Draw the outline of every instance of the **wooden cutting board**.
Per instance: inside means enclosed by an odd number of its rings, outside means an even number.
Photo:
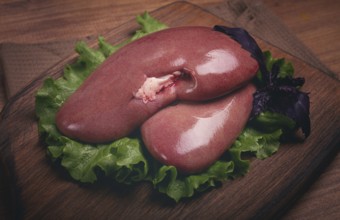
[[[149,183],[142,183],[131,186],[122,186],[118,184],[101,181],[93,185],[82,184],[72,181],[60,167],[52,163],[46,155],[46,147],[38,135],[37,122],[34,111],[35,93],[47,76],[60,77],[65,64],[74,62],[77,54],[72,54],[66,59],[61,61],[43,74],[9,101],[1,114],[0,141],[0,151],[3,163],[7,169],[7,179],[13,187],[10,191],[11,195],[11,203],[15,217],[29,219],[159,219],[163,218],[170,219],[238,219],[259,218],[263,219],[278,216],[300,192],[330,155],[338,150],[340,131],[339,117],[340,101],[339,82],[281,50],[259,39],[257,40],[263,50],[270,50],[275,57],[284,57],[295,65],[296,76],[305,77],[307,81],[302,90],[310,92],[312,132],[311,136],[303,142],[282,145],[278,153],[265,160],[254,160],[251,164],[250,172],[244,177],[225,182],[222,186],[176,204],[154,190]],[[211,26],[218,24],[230,25],[205,11],[191,4],[182,2],[172,4],[154,11],[152,15],[170,26],[200,25]],[[112,43],[120,41],[137,28],[135,21],[130,22],[103,35]],[[97,42],[90,42],[94,47]]]

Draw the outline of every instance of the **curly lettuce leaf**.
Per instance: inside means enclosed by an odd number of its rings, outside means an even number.
[[[154,18],[148,13],[146,12],[136,17],[137,24],[138,23],[141,27],[141,29],[137,30],[135,34],[131,39],[131,41],[142,37],[149,34],[150,33],[156,32],[166,28],[168,26]]]
[[[247,127],[239,137],[237,141],[235,142],[232,150],[237,151],[235,150],[242,152],[250,152],[255,153],[256,157],[260,159],[264,159],[270,156],[276,152],[278,150],[280,143],[279,139],[282,134],[282,130],[280,129],[270,132],[266,133]]]
[[[106,176],[114,178],[118,182],[129,184],[135,181],[140,181],[146,178],[148,170],[148,163],[143,155],[140,143],[138,139],[126,138],[121,139],[106,145],[93,145],[83,144],[67,138],[64,138],[65,144],[60,146],[49,146],[48,151],[51,157],[55,159],[60,158],[61,160],[61,165],[67,169],[72,178],[81,182],[87,182],[94,183],[97,179],[97,175],[96,171],[102,171]]]
[[[181,199],[187,197],[191,197],[197,192],[202,192],[212,187],[215,187],[217,183],[226,180],[231,173],[233,173],[234,168],[233,166],[233,162],[229,161],[218,160],[205,171],[202,173],[184,176],[179,174],[177,170],[174,166],[168,166],[162,165],[157,171],[153,180],[154,186],[162,193],[166,194],[177,202]]]
[[[55,123],[55,114],[64,102],[106,58],[123,46],[150,33],[166,28],[166,25],[151,17],[147,12],[137,17],[137,22],[142,26],[132,37],[116,45],[111,45],[102,37],[98,38],[99,49],[89,48],[85,42],[78,42],[75,49],[79,56],[76,62],[65,67],[63,76],[58,79],[47,78],[41,88],[36,93],[36,114],[39,120],[39,131],[42,135],[47,145],[48,155],[66,169],[72,178],[81,182],[92,183],[98,180],[100,173],[117,181],[127,184],[140,181],[150,181],[158,191],[165,194],[172,199],[177,202],[184,198],[191,197],[195,194],[217,186],[220,182],[247,174],[251,162],[242,158],[242,154],[251,152],[257,157],[263,159],[270,156],[278,150],[280,136],[288,130],[295,126],[294,122],[287,120],[282,115],[265,112],[258,115],[252,120],[230,149],[217,161],[206,170],[198,174],[188,175],[180,174],[175,167],[159,164],[143,151],[143,142],[137,138],[126,137],[107,144],[95,145],[85,144],[68,138],[62,135],[58,130]],[[287,73],[281,74],[283,79],[291,73],[292,66],[281,60],[282,64],[281,73],[285,68]],[[267,65],[271,66],[272,61],[267,58]]]

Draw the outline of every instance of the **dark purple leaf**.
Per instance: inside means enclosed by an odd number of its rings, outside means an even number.
[[[254,94],[253,106],[252,110],[251,117],[252,118],[258,115],[262,112],[266,110],[267,108],[268,103],[270,99],[270,95],[269,93],[265,91],[261,91],[257,90]]]
[[[298,128],[301,128],[306,137],[308,137],[310,133],[309,102],[309,97],[307,93],[300,92],[298,88],[302,86],[305,82],[304,78],[293,78],[289,76],[283,78],[279,77],[280,69],[284,63],[283,59],[276,60],[273,64],[270,71],[267,70],[266,61],[261,50],[254,39],[250,36],[248,32],[241,28],[232,28],[216,25],[213,29],[226,34],[239,43],[241,47],[250,52],[252,57],[257,60],[262,76],[262,84],[258,85],[257,91],[254,93],[253,110],[252,108],[251,118],[256,116],[265,111],[269,111],[282,114],[294,120]]]

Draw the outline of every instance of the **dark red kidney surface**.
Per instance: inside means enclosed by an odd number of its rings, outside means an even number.
[[[255,75],[258,68],[256,60],[236,42],[224,34],[207,27],[180,27],[178,28],[171,28],[148,35],[125,46],[112,55],[92,74],[88,78],[75,93],[70,96],[56,115],[56,123],[58,128],[64,135],[81,141],[93,143],[101,143],[111,141],[128,135],[145,121],[160,110],[177,100],[186,101],[205,101],[223,96],[244,85]],[[176,116],[167,115],[169,121]]]
[[[201,103],[193,102],[186,102],[167,107],[161,111],[158,112],[144,123],[141,128],[142,138],[148,150],[152,155],[155,158],[163,164],[175,166],[179,171],[186,173],[193,173],[201,171],[207,168],[223,154],[232,144],[242,131],[247,122],[252,108],[253,96],[256,88],[251,84],[248,85],[228,95],[213,101]]]

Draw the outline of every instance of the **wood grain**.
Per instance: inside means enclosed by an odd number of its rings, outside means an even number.
[[[295,1],[291,0],[287,1],[269,0],[263,0],[264,4],[273,11],[273,13],[277,14],[290,30],[295,33],[298,38],[302,40],[303,43],[309,47],[311,51],[319,57],[321,61],[325,64],[340,77],[340,64],[339,60],[340,54],[340,43],[339,39],[340,27],[340,16],[333,16],[335,11],[340,12],[340,1],[336,0],[309,0],[307,5],[305,1]]]
[[[339,82],[323,74],[300,60],[288,55],[280,50],[259,40],[262,49],[269,49],[278,57],[285,57],[293,62],[298,75],[308,78],[304,89],[310,92],[312,105],[311,112],[312,127],[313,133],[304,143],[285,144],[276,155],[264,161],[254,160],[251,165],[251,170],[245,177],[227,182],[217,189],[185,201],[176,205],[154,191],[149,184],[144,183],[129,187],[125,187],[112,183],[104,181],[94,185],[84,185],[71,181],[63,171],[49,162],[46,156],[44,146],[38,136],[36,119],[34,115],[34,93],[41,85],[43,78],[48,75],[59,76],[64,65],[75,59],[73,55],[62,61],[45,73],[10,101],[1,114],[0,142],[1,154],[6,156],[5,161],[11,173],[15,173],[11,180],[15,185],[15,212],[28,219],[92,218],[129,219],[155,218],[178,219],[197,218],[201,219],[232,218],[245,219],[253,217],[264,219],[276,216],[291,202],[324,161],[334,152],[339,141],[340,130],[338,118],[340,103],[336,96],[339,96]],[[190,4],[176,3],[156,11],[152,14],[171,26],[190,25],[212,25],[223,21]],[[104,34],[109,40],[114,41],[122,39],[137,27],[133,21]]]
[[[166,0],[160,1],[156,0],[138,1],[129,0],[121,1],[100,0],[100,3],[87,0],[78,0],[74,1],[60,0],[39,1],[3,0],[0,5],[0,42],[10,42],[23,43],[44,42],[67,39],[82,38],[107,31],[124,23],[145,10],[151,11],[173,2],[172,0]],[[274,0],[254,0],[261,4],[261,2],[276,14],[299,39],[330,68],[334,73],[340,73],[340,65],[338,61],[340,43],[337,39],[340,31],[340,18],[337,14],[340,9],[340,1],[334,0],[318,0],[302,1],[288,0],[284,1]],[[205,8],[221,7],[221,3],[236,2],[231,0],[190,0],[190,2]],[[223,16],[232,16],[233,15],[220,15]]]
[[[313,180],[314,183],[307,187],[301,192],[301,196],[296,202],[292,202],[289,206],[289,210],[284,215],[283,219],[289,220],[296,219],[327,219],[331,220],[339,218],[339,212],[340,204],[339,200],[340,196],[340,154],[336,152],[330,158],[325,160],[326,164],[319,172],[322,174],[316,176]]]
[[[137,14],[141,14],[145,11],[151,11],[174,2],[173,0],[165,0],[161,1],[157,0],[138,1],[130,0],[121,1],[101,0],[99,5],[97,1],[85,0],[77,1],[59,0],[41,1],[37,0],[29,1],[14,1],[8,0],[0,4],[0,11],[6,12],[1,15],[0,24],[1,29],[0,36],[0,43],[3,42],[46,42],[56,40],[79,38],[95,35],[102,33],[123,24],[129,20],[133,19]],[[194,0],[190,2],[203,6],[207,4],[213,4],[222,1],[212,0]]]

